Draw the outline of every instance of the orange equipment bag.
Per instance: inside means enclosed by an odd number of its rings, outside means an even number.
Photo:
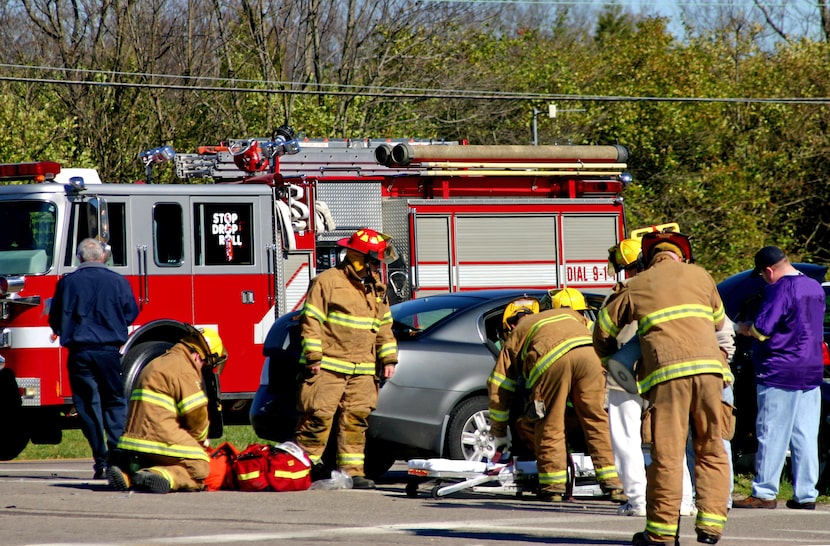
[[[210,473],[204,481],[207,491],[228,490],[235,490],[236,488],[232,466],[240,451],[229,442],[225,442],[212,449],[208,449],[210,460]]]
[[[272,448],[269,456],[268,481],[271,488],[275,491],[298,491],[310,489],[311,484],[311,463],[306,453],[296,444],[292,442],[285,442]]]

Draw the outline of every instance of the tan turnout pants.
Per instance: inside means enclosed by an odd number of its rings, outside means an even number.
[[[695,454],[695,481],[697,513],[695,528],[720,537],[726,521],[729,492],[729,464],[722,440],[722,400],[723,378],[715,374],[700,374],[671,380],[655,385],[644,395],[650,404],[643,421],[643,441],[651,444],[651,463],[647,469],[647,512],[646,531],[653,540],[673,544],[678,530],[684,458],[690,422],[692,427],[692,438]]]
[[[365,445],[369,414],[376,408],[378,393],[377,379],[372,375],[349,375],[321,369],[320,373],[305,380],[301,387],[298,402],[298,409],[301,414],[296,433],[296,441],[309,455],[313,463],[319,463],[325,450],[331,431],[336,411],[340,410],[337,443],[337,465],[340,470],[351,476],[364,476]]]
[[[534,438],[541,491],[551,493],[565,493],[567,483],[567,454],[565,416],[567,401],[570,397],[582,428],[598,480],[605,490],[623,489],[614,465],[607,412],[604,408],[605,386],[605,373],[592,346],[583,346],[571,350],[553,363],[532,389],[530,400],[544,400],[546,415],[535,423]]]

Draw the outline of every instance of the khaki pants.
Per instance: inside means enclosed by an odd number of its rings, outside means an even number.
[[[723,446],[722,377],[713,373],[678,378],[657,384],[645,394],[650,404],[643,425],[643,442],[651,442],[651,462],[647,470],[647,514],[646,531],[656,540],[673,544],[678,528],[682,489],[684,457],[690,421],[692,428],[692,440],[695,453],[695,476],[697,515],[695,528],[716,536],[721,536],[726,521],[730,474],[728,458]]]
[[[340,410],[337,443],[337,467],[350,476],[364,476],[365,440],[369,414],[376,408],[378,393],[377,381],[373,375],[348,375],[321,369],[320,373],[305,380],[301,387],[298,402],[298,409],[301,414],[296,433],[296,441],[309,455],[313,463],[319,463],[327,445],[336,412]]]
[[[616,471],[611,447],[607,413],[604,408],[606,378],[601,364],[591,345],[573,349],[560,358],[543,374],[531,392],[531,400],[543,400],[547,414],[536,423],[534,428],[535,444],[541,491],[561,494],[566,491],[567,479],[567,455],[565,415],[567,401],[570,397],[582,428],[598,480],[605,490],[623,488]]]

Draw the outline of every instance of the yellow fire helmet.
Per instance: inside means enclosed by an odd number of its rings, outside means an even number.
[[[619,244],[609,249],[609,272],[615,274],[627,269],[640,266],[642,262],[642,245],[639,239],[632,238],[622,240]]]
[[[547,295],[543,298],[541,304],[543,309],[549,309],[570,308],[576,311],[581,311],[589,309],[584,296],[579,290],[572,288],[565,288],[560,290],[550,290]]]
[[[504,311],[502,325],[504,330],[508,331],[514,328],[521,317],[526,315],[538,313],[540,309],[540,304],[537,299],[529,297],[515,299],[507,305]]]
[[[221,374],[228,357],[228,355],[218,331],[210,327],[206,327],[198,329],[191,327],[189,334],[182,339],[182,342],[186,344],[198,352],[207,366],[212,367],[217,374]]]

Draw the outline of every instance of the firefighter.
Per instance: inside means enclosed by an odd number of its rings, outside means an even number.
[[[385,285],[380,282],[378,272],[381,262],[395,260],[394,252],[388,237],[366,227],[337,242],[344,249],[343,258],[336,267],[325,271],[312,280],[301,316],[302,358],[307,368],[307,376],[300,388],[298,407],[300,415],[294,441],[304,448],[317,468],[322,468],[322,457],[332,429],[335,414],[339,411],[336,463],[340,471],[352,477],[353,489],[372,489],[376,486],[364,473],[365,445],[369,414],[376,406],[378,394],[378,374],[385,379],[392,377],[397,361],[397,345],[391,329],[392,321]]]
[[[209,474],[208,408],[209,400],[203,386],[203,373],[221,374],[227,359],[227,353],[217,331],[211,328],[199,330],[191,327],[191,331],[179,342],[162,355],[149,362],[140,373],[131,396],[125,430],[118,443],[117,464],[108,468],[107,477],[111,487],[122,490],[131,489],[156,493],[166,493],[170,491],[198,491],[204,489],[204,480]]]
[[[645,457],[642,449],[641,420],[646,404],[642,397],[637,394],[626,391],[613,378],[611,374],[607,374],[607,407],[612,447],[615,457],[615,464],[619,473],[628,501],[618,508],[618,515],[646,517],[646,470]],[[609,249],[609,274],[618,274],[625,271],[626,278],[623,282],[644,270],[641,239],[632,236]],[[694,503],[692,483],[688,467],[684,461],[682,499],[680,511],[681,516],[691,516],[696,514],[697,510]],[[622,328],[616,339],[620,348],[636,334],[636,323],[630,323]]]
[[[677,544],[683,475],[682,468],[690,422],[693,432],[698,511],[695,524],[698,542],[715,544],[722,534],[726,520],[729,485],[729,464],[722,440],[725,419],[721,397],[724,382],[731,379],[724,354],[720,349],[716,333],[724,325],[725,311],[713,279],[703,268],[692,264],[691,246],[687,236],[677,232],[654,232],[643,235],[642,242],[643,252],[648,268],[615,291],[600,311],[593,337],[596,350],[603,360],[616,353],[621,327],[636,321],[643,355],[637,370],[638,389],[648,403],[642,426],[643,442],[651,444],[651,462],[647,470],[645,530],[632,536],[633,545]]]
[[[592,346],[588,319],[580,312],[587,309],[584,297],[578,290],[566,288],[542,300],[541,307],[548,310],[522,317],[506,341],[488,381],[491,433],[495,438],[496,449],[502,449],[507,443],[507,427],[511,405],[517,389],[523,385],[527,396],[526,410],[520,421],[531,424],[539,474],[539,500],[551,502],[562,502],[567,491],[568,458],[566,440],[565,414],[567,401],[570,397],[583,430],[599,483],[614,502],[625,502],[621,484],[614,466],[610,443],[607,416],[603,408],[604,390],[604,372]]]

